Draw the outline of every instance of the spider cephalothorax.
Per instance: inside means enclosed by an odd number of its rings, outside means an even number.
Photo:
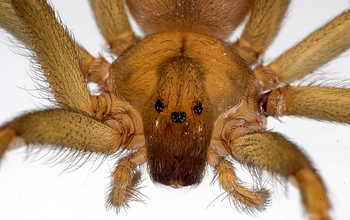
[[[206,164],[207,153],[215,121],[222,114],[234,106],[238,105],[243,96],[247,96],[254,76],[246,64],[233,49],[229,47],[223,42],[204,35],[175,32],[164,34],[152,35],[127,49],[111,66],[110,73],[114,86],[122,96],[140,112],[143,124],[151,178],[157,182],[176,187],[198,184],[202,177]]]
[[[121,0],[90,0],[97,23],[112,52],[118,56],[111,64],[102,57],[94,58],[84,48],[77,44],[58,21],[51,7],[43,0],[0,0],[0,26],[14,36],[31,54],[36,68],[46,81],[55,100],[55,107],[26,114],[14,119],[0,128],[0,156],[4,155],[6,150],[24,145],[39,146],[51,146],[59,149],[66,148],[80,156],[95,154],[109,156],[116,155],[120,152],[131,151],[128,155],[120,159],[112,175],[108,204],[116,208],[125,207],[139,195],[135,192],[140,181],[139,167],[146,163],[151,178],[154,182],[176,188],[200,184],[208,165],[213,168],[221,186],[238,207],[250,212],[264,210],[269,200],[269,191],[262,186],[260,174],[262,169],[285,179],[292,179],[300,190],[304,206],[311,219],[329,219],[329,204],[324,185],[312,164],[299,148],[279,134],[265,129],[268,117],[278,117],[288,115],[345,123],[350,123],[350,90],[340,88],[289,86],[291,82],[303,77],[350,47],[350,11],[345,12],[267,65],[259,65],[258,60],[274,38],[288,5],[289,0],[213,1],[208,0],[194,1],[152,1],[126,0],[125,4],[144,33],[143,37],[136,37],[131,28]],[[256,187],[250,190],[242,186],[234,171],[233,161],[250,168],[256,181]],[[227,38],[250,12],[250,17],[240,39],[234,43],[226,42]],[[90,82],[99,84],[101,94],[92,96],[86,85]],[[323,45],[333,44],[332,49]]]

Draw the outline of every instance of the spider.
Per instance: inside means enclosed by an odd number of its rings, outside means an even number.
[[[197,108],[196,112],[198,112],[198,109],[201,109],[200,107],[198,108],[199,104],[201,104],[203,108],[203,112],[204,114],[205,108],[204,102],[205,104],[204,100],[202,104],[202,102],[198,102],[193,106],[196,107],[197,105]],[[158,102],[158,100],[156,101],[154,106],[156,110],[160,108],[160,109],[164,108],[161,106],[165,104]],[[181,114],[177,115],[175,115],[174,117],[175,119],[173,120],[177,121],[175,120],[180,120],[181,118]],[[181,60],[179,61],[175,61],[178,62],[186,62],[185,60]],[[179,186],[175,184],[171,184],[175,187],[177,187]],[[165,184],[169,184],[170,185],[167,181]],[[177,184],[184,184],[180,182],[180,183]],[[179,113],[181,113],[180,111]],[[179,122],[178,124],[180,124]]]

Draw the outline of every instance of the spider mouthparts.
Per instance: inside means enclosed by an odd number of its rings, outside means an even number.
[[[203,129],[202,132],[198,132],[198,128],[189,126],[185,123],[176,123],[171,122],[161,130],[157,130],[151,134],[144,135],[148,137],[152,136],[152,138],[146,138],[146,146],[148,154],[148,164],[150,175],[153,181],[175,188],[197,184],[202,180],[203,174],[206,164],[207,152],[210,141],[210,131]]]

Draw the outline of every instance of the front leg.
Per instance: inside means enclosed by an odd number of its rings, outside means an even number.
[[[209,149],[208,156],[208,164],[214,168],[217,173],[219,177],[219,181],[222,188],[228,193],[229,197],[240,211],[242,210],[248,213],[253,213],[256,211],[264,211],[269,201],[269,192],[264,189],[253,189],[251,190],[247,189],[241,185],[239,180],[236,176],[234,169],[231,163],[212,149]]]
[[[125,136],[126,134],[116,126],[113,128],[102,122],[86,115],[85,113],[57,109],[55,110],[45,110],[27,114],[16,119],[0,128],[0,160],[7,149],[19,147],[23,144],[26,145],[51,145],[55,147],[65,147],[70,148],[74,151],[89,152],[109,155],[117,151],[124,143],[126,141]]]
[[[111,189],[107,205],[107,208],[114,207],[118,213],[121,207],[129,208],[129,202],[134,200],[138,201],[142,201],[138,194],[137,190],[137,186],[139,185],[141,177],[141,173],[137,169],[137,167],[143,164],[147,161],[147,152],[145,147],[141,147],[139,150],[129,156],[124,158],[118,162],[118,164],[112,176]]]
[[[330,219],[328,212],[330,205],[326,193],[325,187],[322,182],[315,169],[305,155],[292,143],[277,133],[269,132],[254,131],[240,136],[232,137],[228,138],[225,143],[230,151],[231,156],[240,163],[248,166],[254,168],[264,169],[274,174],[276,174],[294,181],[300,190],[303,203],[310,219],[321,220]]]

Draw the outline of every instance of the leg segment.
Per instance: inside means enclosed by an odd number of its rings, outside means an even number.
[[[117,151],[123,144],[124,140],[123,133],[117,129],[112,128],[105,124],[99,121],[80,113],[63,110],[46,110],[27,114],[16,119],[0,128],[0,157],[7,149],[21,146],[16,143],[21,143],[25,145],[31,145],[35,144],[44,145],[51,145],[59,147],[65,147],[70,148],[74,151],[90,152],[109,155]]]
[[[210,150],[208,154],[208,159],[209,165],[213,167],[218,172],[219,176],[219,180],[222,187],[233,199],[234,203],[236,207],[248,212],[261,211],[265,210],[265,207],[268,201],[269,193],[265,189],[259,190],[249,190],[240,185],[236,177],[233,167],[230,162],[229,162],[212,150]]]
[[[9,3],[0,2],[5,7],[0,9],[0,25],[25,45],[33,54],[35,63],[40,66],[39,70],[43,73],[58,104],[64,108],[70,108],[82,110],[92,115],[94,114],[94,108],[92,104],[90,95],[86,85],[86,78],[91,81],[103,84],[108,76],[108,69],[109,63],[102,58],[96,59],[90,55],[87,51],[74,41],[69,34],[56,18],[52,8],[43,0],[36,0],[24,1],[14,0]]]
[[[30,34],[32,30],[30,28],[26,23],[23,23],[23,18],[24,14],[21,14],[20,9],[14,0],[10,5],[9,1],[1,0],[0,3],[0,26],[12,35],[18,40],[22,43],[28,48],[31,49],[33,44],[36,44],[32,40]],[[81,67],[84,73],[88,72],[91,64],[94,59],[86,50],[79,45],[75,43],[73,46],[76,53],[80,55],[82,63],[81,62]],[[41,12],[41,15],[48,15],[53,20],[48,20],[49,24],[45,25],[61,26],[55,18],[55,16],[51,8],[47,4],[46,2],[41,1],[32,1],[27,3],[29,4],[27,5],[38,6],[46,12]],[[58,32],[68,38],[68,40],[73,41],[69,35],[64,29],[63,26],[55,30],[61,29]],[[32,18],[35,22],[39,21],[40,15],[32,16]],[[39,25],[36,27],[42,31],[44,27],[39,26],[44,24],[38,22]]]
[[[35,59],[37,64],[41,66],[41,70],[44,74],[48,82],[57,102],[63,107],[68,107],[82,110],[91,114],[92,112],[90,96],[86,85],[80,61],[87,57],[80,59],[80,55],[85,52],[71,39],[69,35],[56,19],[53,11],[44,0],[33,0],[29,1],[13,0],[11,5],[17,15],[30,42],[29,48],[35,53]]]
[[[22,140],[18,138],[17,137],[16,133],[8,129],[0,129],[0,161],[1,161],[6,151],[7,150],[15,148],[19,147],[18,146],[18,144],[16,144]]]
[[[238,41],[234,46],[238,51],[242,57],[246,60],[248,64],[252,64],[256,62],[260,55],[264,53],[267,48],[273,40],[277,33],[284,16],[286,10],[289,4],[289,0],[280,0],[276,1],[266,0],[256,0],[253,6],[251,15],[249,20],[240,39]]]
[[[145,147],[142,147],[136,152],[129,156],[124,158],[118,162],[116,169],[113,174],[113,178],[111,186],[111,191],[109,197],[107,206],[114,206],[118,212],[121,207],[128,207],[128,202],[131,200],[140,200],[137,194],[138,193],[135,189],[140,181],[140,172],[135,170],[137,167],[143,164],[147,161],[147,152]]]
[[[271,81],[262,76],[270,76],[267,78],[274,78],[275,83],[281,82],[286,83],[290,83],[296,80],[300,79],[309,74],[346,50],[350,47],[350,32],[348,31],[350,28],[350,11],[346,11],[321,28],[314,32],[305,39],[279,57],[277,59],[267,66],[257,67],[254,71],[256,75],[260,76],[262,83],[265,84],[265,81]],[[275,85],[265,86],[266,91]]]
[[[328,212],[330,207],[324,185],[309,161],[306,157],[295,145],[276,133],[255,131],[247,134],[236,137],[233,137],[226,143],[231,152],[232,157],[239,162],[248,166],[267,170],[268,171],[280,175],[285,178],[289,178],[295,180],[300,190],[303,203],[306,210],[309,215],[310,219],[329,219]]]
[[[267,115],[272,117],[289,116],[298,116],[310,118],[318,120],[323,120],[344,123],[350,124],[350,89],[345,89],[337,88],[298,86],[285,86],[272,91],[268,96],[266,106]]]
[[[101,33],[110,47],[111,52],[118,55],[128,47],[128,46],[136,41],[134,34],[130,26],[129,21],[125,12],[124,6],[122,0],[90,0],[90,4],[94,13],[98,27],[100,28]]]
[[[0,27],[4,29],[8,32],[18,40],[24,44],[28,46],[30,45],[26,34],[24,31],[22,26],[16,13],[13,9],[10,4],[7,0],[0,0]]]

